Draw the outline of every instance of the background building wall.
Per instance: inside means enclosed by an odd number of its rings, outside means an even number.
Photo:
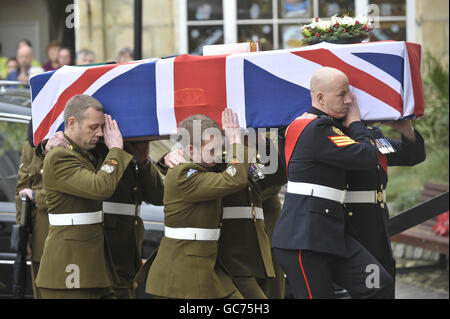
[[[441,56],[448,61],[449,53],[449,0],[435,0],[431,1],[423,0],[416,0],[416,41],[422,44],[425,51],[428,50],[432,53]]]
[[[46,46],[49,41],[49,16],[46,2],[42,0],[22,0],[18,1],[2,1],[0,13],[0,42],[2,43],[4,56],[12,57],[16,56],[17,42],[25,37],[32,42],[34,54],[36,59],[43,63],[47,61],[45,53]]]
[[[97,57],[96,61],[110,61],[117,60],[118,53],[122,48],[127,47],[133,49],[134,45],[134,33],[133,29],[134,13],[134,0],[77,0],[79,12],[79,28],[77,28],[77,50],[87,48],[93,50]],[[177,41],[177,12],[176,0],[143,0],[142,53],[142,58],[160,57],[170,55],[177,54],[178,50]]]

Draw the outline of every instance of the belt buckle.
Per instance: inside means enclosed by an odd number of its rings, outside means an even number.
[[[384,202],[384,196],[383,191],[376,191],[376,203],[379,203]]]

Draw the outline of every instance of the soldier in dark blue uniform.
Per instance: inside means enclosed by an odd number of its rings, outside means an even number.
[[[388,166],[412,166],[424,161],[426,156],[424,141],[421,135],[412,128],[410,119],[398,122],[386,123],[402,134],[401,140],[394,140],[385,137],[380,129],[375,127],[368,127],[371,141],[378,149],[378,163],[369,170],[359,171],[351,171],[348,176],[348,189],[345,204],[349,224],[353,235],[383,266],[395,279],[396,269],[391,247],[388,228],[389,214],[385,201],[386,195],[386,187],[388,180]],[[396,292],[392,288],[390,298],[394,298]]]
[[[377,148],[371,144],[369,131],[361,121],[355,98],[350,92],[348,79],[344,73],[332,68],[320,68],[314,75],[311,81],[312,108],[308,112],[320,116],[316,119],[297,119],[287,129],[285,136],[284,147],[288,173],[288,185],[281,216],[275,227],[272,242],[277,260],[285,272],[295,298],[334,298],[333,281],[359,298],[385,298],[394,283],[390,275],[372,255],[352,237],[346,232],[346,216],[343,204],[345,200],[347,175],[349,170],[367,170],[377,165]],[[342,133],[347,128],[348,135]]]

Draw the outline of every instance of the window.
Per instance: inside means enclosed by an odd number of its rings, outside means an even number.
[[[250,41],[258,41],[260,50],[285,49],[298,47],[302,36],[300,30],[301,25],[310,23],[311,18],[318,16],[324,18],[328,18],[336,14],[340,15],[347,14],[351,16],[366,14],[370,4],[375,9],[372,15],[376,15],[380,28],[374,30],[372,41],[384,40],[389,39],[414,41],[414,28],[405,28],[409,22],[414,26],[415,11],[415,0],[274,0],[179,0],[180,6],[180,53],[201,54],[203,46],[209,44],[232,43]]]
[[[406,40],[406,0],[390,0],[390,2],[378,0],[370,0],[370,5],[376,5],[378,12],[374,12],[374,16],[379,16],[380,23],[379,28],[375,28],[370,39],[371,41],[394,40]]]
[[[192,54],[202,54],[202,50],[203,46],[207,45],[224,43],[224,29],[223,6],[222,0],[210,0],[206,1],[202,0],[189,0],[187,3],[187,14],[188,42],[189,52]]]

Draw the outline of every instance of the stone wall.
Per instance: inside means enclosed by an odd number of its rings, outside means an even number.
[[[435,0],[431,1],[427,0],[416,0],[416,41],[422,44],[425,52],[428,50],[432,53],[441,56],[448,64],[449,50],[449,0]]]
[[[118,52],[125,47],[134,48],[134,32],[133,28],[134,14],[134,0],[79,0],[78,2],[80,21],[79,28],[77,29],[78,49],[88,48],[94,51],[97,57],[97,62],[117,60]],[[177,34],[177,0],[143,0],[142,53],[143,58],[159,57],[176,54],[178,53]]]

